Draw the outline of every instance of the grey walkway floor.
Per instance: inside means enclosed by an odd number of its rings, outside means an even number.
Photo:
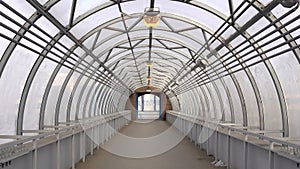
[[[146,158],[135,158],[123,157],[119,155],[116,155],[108,151],[107,147],[114,146],[119,146],[123,143],[122,138],[121,134],[127,135],[128,137],[143,138],[155,137],[169,128],[171,132],[179,134],[179,132],[173,128],[167,123],[163,121],[155,121],[147,123],[132,122],[127,126],[121,129],[120,134],[115,135],[111,140],[104,144],[104,149],[100,149],[95,151],[93,156],[88,156],[85,163],[80,163],[76,164],[76,169],[156,169],[212,169],[223,168],[221,167],[215,167],[210,163],[214,160],[213,157],[208,157],[205,152],[201,150],[192,143],[187,139],[185,138],[182,140],[175,146],[167,151],[155,156]],[[125,147],[133,151],[139,146],[126,145],[126,142],[124,147]],[[142,151],[151,151],[151,147],[146,150]],[[173,136],[170,136],[170,139],[173,139]]]

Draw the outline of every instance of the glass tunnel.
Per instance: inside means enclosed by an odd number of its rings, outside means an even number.
[[[166,121],[228,168],[299,168],[300,158],[300,11],[298,0],[115,0],[0,0],[0,163],[0,167],[18,169],[24,167],[24,160],[28,163],[25,168],[47,169],[41,159],[49,157],[54,164],[51,168],[63,169],[73,167],[80,160],[84,161],[88,153],[93,154],[94,148],[107,141],[120,129],[132,121],[139,119],[137,112],[148,108],[159,114],[154,118]],[[158,93],[160,97],[152,95],[150,108],[144,105],[144,97],[138,98],[142,93]],[[253,157],[257,151],[266,151],[263,162]],[[203,132],[211,136],[203,142],[199,141]],[[52,145],[51,151],[45,150]],[[236,162],[235,157],[241,159]]]

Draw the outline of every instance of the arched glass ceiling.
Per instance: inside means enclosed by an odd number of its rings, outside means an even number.
[[[264,0],[224,0],[217,3],[209,0],[63,0],[29,0],[25,1],[9,0],[0,0],[0,77],[0,105],[1,109],[0,116],[6,123],[1,124],[0,134],[22,134],[24,130],[45,129],[49,125],[61,125],[81,119],[124,110],[128,96],[137,89],[149,84],[159,88],[169,96],[173,109],[186,113],[200,116],[204,118],[221,120],[263,130],[279,130],[278,136],[300,137],[296,129],[300,127],[299,118],[300,83],[299,16],[298,1]],[[160,7],[160,24],[156,27],[150,28],[145,26],[143,21],[145,7]],[[145,66],[149,62],[153,63],[151,67]],[[288,7],[288,2],[293,3]],[[151,80],[146,79],[150,76]]]

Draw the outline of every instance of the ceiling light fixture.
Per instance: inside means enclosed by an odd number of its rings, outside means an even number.
[[[150,61],[146,63],[146,66],[149,67],[153,66],[153,63]]]
[[[147,80],[151,80],[152,79],[149,75],[147,78]]]
[[[158,8],[145,8],[144,15],[144,24],[148,27],[156,27],[158,24],[160,20],[160,9]]]

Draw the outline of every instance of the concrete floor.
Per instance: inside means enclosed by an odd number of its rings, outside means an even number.
[[[80,163],[76,164],[76,169],[155,169],[153,168],[162,169],[181,169],[185,168],[190,169],[210,169],[223,168],[221,167],[214,167],[211,163],[215,158],[207,156],[205,152],[201,150],[192,143],[187,139],[185,138],[181,141],[174,147],[168,151],[158,155],[152,157],[146,158],[132,158],[124,157],[117,155],[111,153],[105,150],[106,149],[105,145],[114,146],[120,143],[121,136],[117,134],[110,140],[106,143],[104,145],[104,149],[101,149],[95,151],[93,156],[88,156],[85,163]],[[132,122],[127,126],[121,129],[120,133],[132,137],[141,138],[145,138],[157,135],[171,127],[167,122],[163,121],[155,121],[151,122],[145,121],[139,121],[137,122]],[[123,146],[133,150],[136,149],[136,146]],[[173,128],[171,128],[173,132],[178,134],[179,132]]]

